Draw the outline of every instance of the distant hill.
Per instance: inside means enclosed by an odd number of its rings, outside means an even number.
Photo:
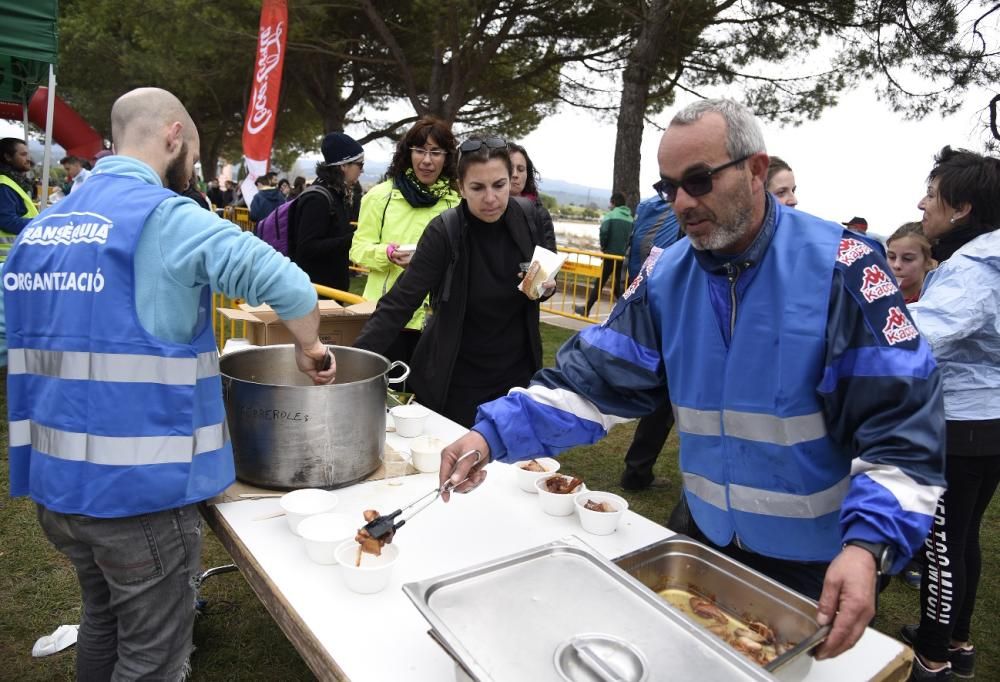
[[[539,188],[542,193],[553,196],[561,204],[569,204],[583,206],[594,204],[600,209],[604,209],[609,204],[611,190],[607,188],[596,188],[563,181],[556,179],[544,178]]]
[[[545,194],[553,196],[561,204],[570,204],[582,206],[586,206],[593,202],[600,210],[605,208],[609,201],[611,190],[604,188],[595,188],[554,179],[544,178],[539,189]],[[387,163],[366,160],[364,172],[361,177],[362,185],[369,187],[379,182],[387,169]]]

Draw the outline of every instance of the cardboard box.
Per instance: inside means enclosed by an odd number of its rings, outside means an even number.
[[[318,304],[321,317],[319,328],[320,339],[324,344],[350,346],[374,311],[375,303],[367,302],[345,307],[333,300],[320,300]],[[245,322],[246,331],[245,336],[252,345],[273,345],[293,343],[294,339],[275,312],[267,305],[253,306],[243,303],[237,308],[218,308],[218,313],[229,320]]]

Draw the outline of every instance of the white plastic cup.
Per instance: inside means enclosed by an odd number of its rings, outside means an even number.
[[[346,540],[354,537],[357,531],[358,523],[346,514],[333,512],[319,514],[305,518],[299,524],[297,529],[298,533],[304,540],[306,552],[310,559],[316,563],[324,565],[332,565],[337,563],[336,554],[336,548]]]
[[[358,544],[353,538],[342,543],[337,547],[336,554],[337,559],[341,566],[340,570],[346,587],[353,592],[361,594],[370,594],[379,592],[386,588],[391,578],[393,568],[399,556],[399,548],[394,544],[388,544],[382,547],[380,556],[364,553],[361,559],[360,566],[356,566],[357,558]]]
[[[414,466],[420,473],[432,473],[439,470],[441,456],[441,452],[447,444],[444,440],[433,436],[422,435],[416,438],[410,443],[411,459]]]
[[[587,532],[597,535],[609,535],[615,532],[625,512],[628,508],[628,502],[623,498],[612,493],[599,491],[585,491],[574,495],[574,504],[582,526]],[[613,506],[616,511],[608,512],[594,511],[584,507],[589,500],[597,503],[606,502]]]
[[[550,478],[559,477],[568,479],[572,477],[559,474],[550,474],[537,479],[535,485],[541,507],[544,512],[553,516],[571,516],[574,512],[574,499],[576,494],[588,490],[582,482],[577,489],[577,493],[550,493],[545,487],[545,481]]]
[[[526,492],[534,494],[538,492],[535,486],[535,481],[539,479],[550,475],[557,472],[560,468],[560,462],[554,458],[541,457],[533,460],[547,470],[543,472],[535,472],[526,470],[522,467],[527,464],[529,460],[517,462],[512,465],[515,467],[515,478],[520,489]]]
[[[288,492],[280,498],[279,503],[286,516],[289,527],[293,533],[298,534],[298,524],[306,518],[314,515],[333,511],[338,501],[337,495],[329,491],[316,488],[305,488]]]
[[[409,404],[394,407],[390,409],[390,415],[392,416],[396,432],[399,436],[406,438],[413,438],[423,434],[425,421],[431,412],[425,407],[417,404]]]

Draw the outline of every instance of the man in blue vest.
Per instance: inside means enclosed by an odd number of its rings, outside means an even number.
[[[456,490],[466,492],[483,482],[483,463],[455,465],[459,454],[474,448],[501,462],[556,453],[570,446],[600,440],[615,423],[654,412],[666,399],[666,384],[676,418],[685,495],[699,540],[819,601],[818,622],[833,624],[829,637],[817,651],[817,658],[834,657],[854,645],[873,616],[879,573],[898,573],[925,539],[943,486],[944,416],[940,374],[926,343],[919,336],[884,259],[874,248],[838,225],[780,205],[764,189],[768,160],[759,126],[748,108],[729,100],[698,101],[676,114],[662,138],[658,154],[661,179],[655,187],[672,205],[688,239],[648,260],[606,323],[583,330],[559,350],[557,368],[539,371],[529,387],[480,407],[474,429],[443,451],[440,481],[470,479]]]
[[[31,495],[46,537],[74,564],[81,587],[83,610],[77,645],[77,678],[89,680],[148,679],[179,680],[186,674],[191,647],[202,532],[196,504],[219,493],[234,481],[234,465],[222,401],[217,349],[211,325],[211,290],[257,303],[269,302],[295,337],[297,366],[319,384],[332,382],[336,367],[321,370],[327,351],[317,336],[319,317],[315,294],[305,274],[261,241],[175,193],[186,185],[198,156],[199,136],[180,100],[164,90],[145,88],[124,94],[112,107],[112,133],[117,154],[100,160],[86,184],[24,226],[3,271],[9,351],[8,387],[11,495]]]

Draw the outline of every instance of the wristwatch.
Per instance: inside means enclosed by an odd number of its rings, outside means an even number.
[[[892,565],[894,558],[894,551],[891,545],[880,543],[875,543],[857,539],[853,539],[845,542],[843,546],[857,546],[871,553],[875,560],[877,575],[881,576],[888,573]]]

